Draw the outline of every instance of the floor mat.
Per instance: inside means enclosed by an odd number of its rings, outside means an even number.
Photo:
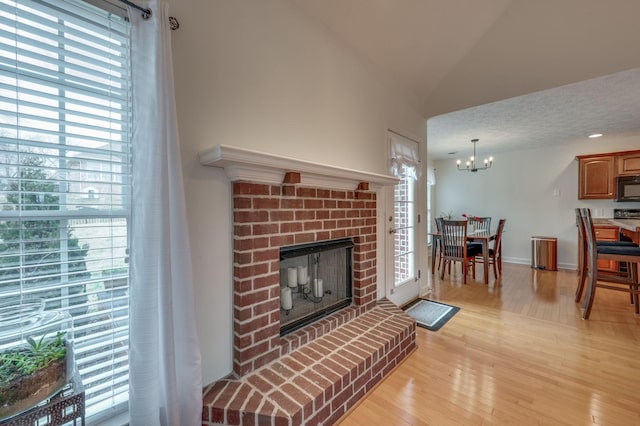
[[[436,331],[440,328],[454,315],[458,312],[461,308],[445,304],[424,299],[420,299],[405,307],[404,309],[406,313],[416,320],[418,326],[434,331]]]

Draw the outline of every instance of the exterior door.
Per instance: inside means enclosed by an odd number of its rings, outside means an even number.
[[[419,285],[417,261],[417,182],[415,178],[416,171],[414,167],[403,165],[398,168],[400,182],[395,186],[392,201],[387,203],[386,228],[386,247],[387,259],[393,259],[393,268],[387,268],[386,281],[386,297],[396,305],[401,306],[417,298],[419,294]]]

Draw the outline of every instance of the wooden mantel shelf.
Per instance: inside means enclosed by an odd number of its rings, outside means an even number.
[[[400,180],[393,176],[360,171],[278,155],[220,144],[198,153],[199,160],[202,165],[223,168],[231,182],[240,181],[262,182],[272,184],[282,184],[286,172],[300,172],[302,185],[332,188],[346,190],[353,190],[362,182],[368,182],[371,190],[376,190],[383,186],[396,185]]]

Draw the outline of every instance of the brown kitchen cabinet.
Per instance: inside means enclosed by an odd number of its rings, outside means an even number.
[[[617,159],[617,163],[618,167],[617,172],[618,175],[640,175],[640,152],[636,152],[625,155],[620,155]]]
[[[579,156],[579,190],[578,199],[615,199],[615,175],[616,156],[600,156]]]

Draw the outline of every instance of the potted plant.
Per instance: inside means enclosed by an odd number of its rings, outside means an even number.
[[[64,386],[67,380],[69,361],[72,357],[70,347],[63,331],[59,331],[54,335],[49,337],[45,334],[35,341],[31,336],[26,338],[27,344],[9,348],[0,352],[0,420],[19,413],[35,405],[51,396]]]

